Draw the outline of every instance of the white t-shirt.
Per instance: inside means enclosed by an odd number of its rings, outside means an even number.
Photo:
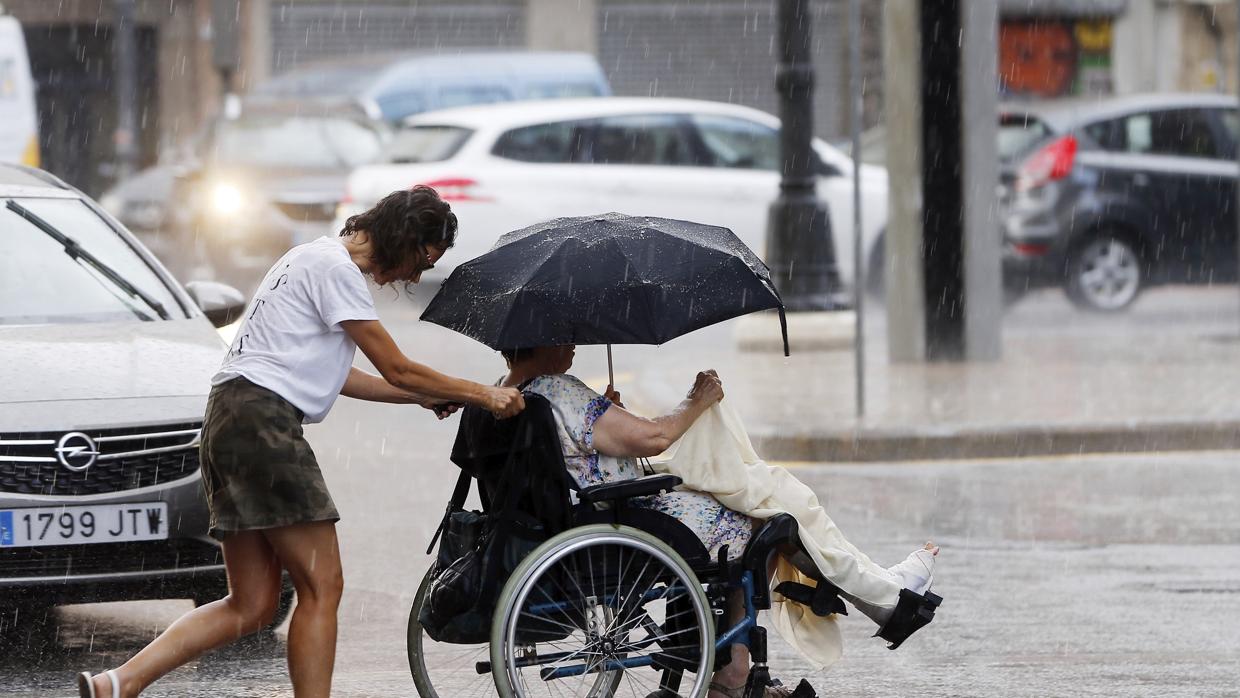
[[[268,272],[246,311],[226,359],[211,381],[213,386],[241,376],[280,395],[304,413],[304,423],[317,423],[326,416],[343,386],[353,362],[356,345],[339,324],[345,320],[378,320],[372,296],[360,269],[352,262],[341,238],[325,237],[290,249]]]

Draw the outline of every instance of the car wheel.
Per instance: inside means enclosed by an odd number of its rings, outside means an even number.
[[[1100,312],[1117,312],[1125,309],[1138,297],[1144,282],[1140,257],[1134,245],[1122,237],[1104,233],[1090,238],[1073,248],[1067,260],[1065,290],[1070,300],[1081,309]]]
[[[0,644],[22,636],[27,645],[31,645],[38,636],[53,632],[56,625],[55,606],[32,598],[23,598],[21,604],[0,604]]]

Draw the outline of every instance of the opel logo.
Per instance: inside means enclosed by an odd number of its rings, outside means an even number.
[[[80,472],[84,471],[93,465],[99,455],[96,445],[89,436],[80,432],[71,432],[64,435],[60,438],[55,449],[56,456],[59,462],[69,470]]]

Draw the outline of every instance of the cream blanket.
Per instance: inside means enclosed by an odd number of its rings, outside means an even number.
[[[816,494],[782,467],[768,465],[758,457],[736,412],[725,402],[720,402],[703,415],[654,465],[655,469],[681,477],[686,488],[711,494],[727,507],[763,521],[785,511],[798,519],[800,540],[823,575],[848,595],[881,608],[895,608],[901,586],[894,575],[872,561],[847,540],[822,507]],[[843,646],[835,615],[820,618],[802,605],[775,599],[770,613],[774,626],[783,638],[821,668],[839,660]],[[789,563],[780,558],[773,587],[783,580],[813,584]]]

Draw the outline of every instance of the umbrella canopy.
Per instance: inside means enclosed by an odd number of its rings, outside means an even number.
[[[420,318],[460,332],[498,350],[569,344],[659,344],[702,327],[759,310],[779,308],[787,354],[787,335],[782,302],[772,283],[768,267],[728,229],[678,220],[610,214],[556,219],[503,235],[490,251],[455,268]]]

